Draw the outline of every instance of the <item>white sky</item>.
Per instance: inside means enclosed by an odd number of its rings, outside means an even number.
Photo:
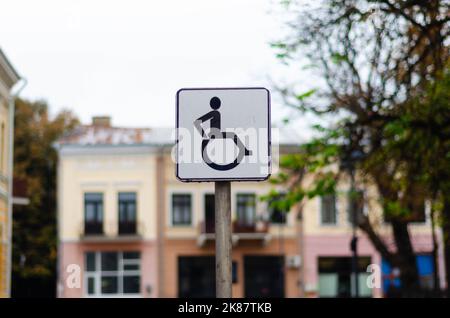
[[[282,67],[275,58],[275,53],[269,46],[270,41],[279,38],[281,23],[271,12],[279,9],[278,1],[264,0],[181,0],[177,1],[119,0],[2,0],[0,15],[0,45],[20,74],[27,78],[28,85],[21,95],[26,98],[47,100],[53,112],[64,107],[72,109],[85,123],[89,123],[92,115],[112,115],[114,125],[127,126],[174,126],[174,93],[182,87],[259,86],[269,86],[268,79],[276,73],[280,76]],[[282,118],[287,111],[274,98],[272,115],[275,120]]]

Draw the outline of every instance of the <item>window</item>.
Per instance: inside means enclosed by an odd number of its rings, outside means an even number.
[[[214,233],[215,231],[215,198],[214,194],[205,194],[204,199],[204,213],[205,211],[204,227],[205,233]]]
[[[256,198],[255,194],[237,194],[237,222],[239,225],[250,226],[254,225],[256,217]]]
[[[355,194],[353,195],[349,194],[349,202],[356,204],[354,205],[356,210],[356,217],[358,218],[361,216],[366,215],[365,206],[365,192],[362,190],[357,190]],[[352,214],[352,210],[349,206],[348,213],[348,222],[353,225],[353,220],[354,216]]]
[[[191,217],[192,211],[191,194],[172,194],[172,225],[191,225]]]
[[[318,260],[319,282],[319,297],[340,297],[345,298],[354,296],[356,290],[352,270],[352,257],[319,257]],[[372,297],[372,290],[368,287],[366,283],[369,273],[366,272],[367,267],[371,262],[371,257],[359,257],[357,267],[358,275],[359,297]]]
[[[85,193],[84,197],[85,217],[85,234],[99,234],[103,233],[103,193]]]
[[[426,200],[422,196],[418,195],[413,201],[408,204],[407,209],[408,213],[405,214],[404,219],[405,221],[418,224],[422,223],[426,223],[427,219],[426,215],[427,213],[428,205]],[[385,211],[384,216],[384,222],[392,222],[392,214],[387,214]]]
[[[321,197],[321,204],[320,208],[321,214],[321,224],[324,225],[333,225],[337,224],[336,198],[335,194],[329,194]]]
[[[232,284],[234,284],[238,283],[238,265],[236,261],[232,261]]]
[[[118,197],[119,201],[119,234],[136,234],[137,205],[136,202],[136,193],[132,192],[121,192]]]
[[[276,198],[275,198],[269,202],[269,204],[270,222],[273,224],[277,224],[282,225],[286,224],[287,210],[283,207],[282,202],[280,202],[285,196],[285,194],[281,194]]]
[[[140,280],[140,252],[87,252],[85,255],[85,291],[88,296],[103,296],[140,295]]]
[[[416,200],[411,204],[409,210],[414,211],[411,216],[411,222],[416,223],[425,223],[426,221],[426,202],[423,198],[419,198]]]
[[[214,298],[216,293],[215,278],[215,256],[178,256],[178,297],[183,298]]]

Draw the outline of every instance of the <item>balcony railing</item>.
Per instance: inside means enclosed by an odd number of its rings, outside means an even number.
[[[137,222],[135,221],[120,221],[118,225],[118,231],[119,235],[133,235],[137,234]]]
[[[237,220],[232,222],[233,233],[237,234],[248,233],[267,233],[269,226],[269,222],[265,221],[256,221],[253,223],[244,223]],[[200,222],[200,233],[205,234],[215,234],[215,224],[212,222],[206,222],[202,221],[204,222]]]
[[[144,228],[144,224],[140,222],[82,222],[79,228],[79,234],[81,239],[85,241],[104,241],[117,240],[122,241],[135,240],[139,240],[142,236],[145,231]],[[110,234],[115,233],[117,234]]]
[[[95,221],[87,221],[89,222],[84,222],[84,234],[87,235],[99,235],[103,234],[103,222]]]
[[[233,222],[233,232],[236,233],[267,233],[268,231],[269,223],[265,221],[257,221],[253,223],[247,224],[249,223],[243,223],[238,221],[234,221],[236,222]]]
[[[232,241],[233,245],[237,245],[239,241],[244,240],[257,242],[261,242],[265,244],[270,241],[271,237],[269,233],[269,223],[266,221],[255,221],[255,223],[247,224],[237,221],[232,222]],[[204,247],[207,242],[215,241],[215,224],[212,222],[199,222],[199,234],[197,238],[197,244]]]

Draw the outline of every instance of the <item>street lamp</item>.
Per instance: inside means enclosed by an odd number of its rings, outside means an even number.
[[[357,231],[358,216],[357,201],[354,195],[357,193],[355,183],[355,165],[357,161],[362,159],[364,155],[362,151],[358,150],[354,150],[348,149],[348,151],[344,151],[344,155],[341,159],[341,167],[343,170],[347,170],[350,176],[349,206],[349,215],[351,216],[352,224],[352,237],[350,243],[350,249],[352,253],[352,273],[354,285],[354,297],[359,298],[359,289],[358,266],[358,261],[357,240],[358,242]]]

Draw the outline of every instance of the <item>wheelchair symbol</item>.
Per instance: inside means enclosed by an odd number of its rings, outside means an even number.
[[[242,142],[234,132],[221,132],[221,116],[218,110],[221,105],[221,101],[217,96],[210,99],[210,106],[213,110],[200,117],[194,122],[194,126],[204,139],[202,141],[201,147],[203,160],[208,166],[215,170],[224,171],[233,169],[243,160],[244,156],[248,156],[252,154],[252,152],[246,148]],[[238,155],[233,162],[225,164],[219,164],[210,159],[206,149],[208,145],[213,139],[232,139],[233,141],[239,149]],[[207,135],[201,125],[208,120],[210,121],[210,131]]]

